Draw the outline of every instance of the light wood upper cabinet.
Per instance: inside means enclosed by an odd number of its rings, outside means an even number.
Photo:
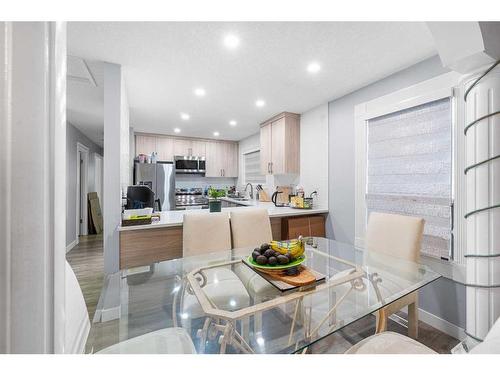
[[[261,124],[261,148],[260,152],[261,164],[261,172],[264,174],[286,174],[291,173],[298,174],[300,170],[300,115],[284,112]]]
[[[192,141],[188,139],[185,139],[175,138],[173,142],[174,144],[174,156],[191,156],[192,146]]]
[[[207,141],[203,141],[193,140],[192,143],[191,148],[192,152],[192,156],[202,157],[206,157],[206,147]]]
[[[238,177],[238,146],[236,142],[209,141],[206,144],[206,177]]]
[[[263,175],[270,174],[271,151],[272,145],[272,141],[271,134],[272,122],[262,126],[260,130],[260,154],[261,174]]]
[[[225,144],[224,150],[223,165],[223,177],[238,177],[238,144],[234,142],[224,142]]]
[[[219,157],[220,157],[218,150],[218,142],[212,141],[206,141],[206,170],[205,177],[222,177],[222,173],[221,170]]]
[[[142,135],[136,135],[135,146],[136,150],[135,151],[136,156],[140,154],[150,155],[154,152],[156,152],[156,137],[154,136]]]
[[[158,161],[173,161],[175,156],[190,156],[205,157],[206,161],[206,177],[238,177],[238,146],[237,142],[223,141],[215,141],[196,139],[171,137],[167,136],[142,134],[136,134],[136,155],[143,153],[149,155],[153,152],[158,152]]]
[[[156,151],[158,154],[158,160],[161,161],[173,161],[174,157],[174,142],[172,138],[168,137],[157,137],[156,140]]]

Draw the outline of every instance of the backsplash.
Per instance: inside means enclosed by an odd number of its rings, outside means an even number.
[[[228,188],[236,184],[236,178],[205,177],[197,175],[188,175],[176,174],[175,178],[176,180],[175,182],[176,188],[200,188],[205,189],[205,187],[212,186],[219,189],[224,188]]]

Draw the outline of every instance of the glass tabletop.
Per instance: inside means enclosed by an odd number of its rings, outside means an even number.
[[[87,352],[96,352],[119,343],[171,327],[180,327],[174,331],[190,338],[197,353],[296,353],[355,321],[426,285],[441,276],[425,266],[384,254],[364,251],[351,245],[323,238],[313,238],[306,247],[304,265],[318,274],[326,276],[324,281],[312,287],[299,287],[287,292],[282,292],[241,261],[253,252],[253,248],[243,248],[156,263],[148,266],[125,270],[109,275],[106,279],[87,344]]]

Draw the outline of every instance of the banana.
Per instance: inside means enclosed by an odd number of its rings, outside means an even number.
[[[303,254],[305,249],[305,245],[302,236],[298,236],[300,238],[287,241],[271,241],[269,244],[272,249],[284,255],[289,254],[294,259],[298,258]]]

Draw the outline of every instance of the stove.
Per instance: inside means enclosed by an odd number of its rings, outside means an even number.
[[[176,210],[190,209],[197,208],[208,208],[208,198],[203,195],[203,188],[176,188],[175,193]]]

